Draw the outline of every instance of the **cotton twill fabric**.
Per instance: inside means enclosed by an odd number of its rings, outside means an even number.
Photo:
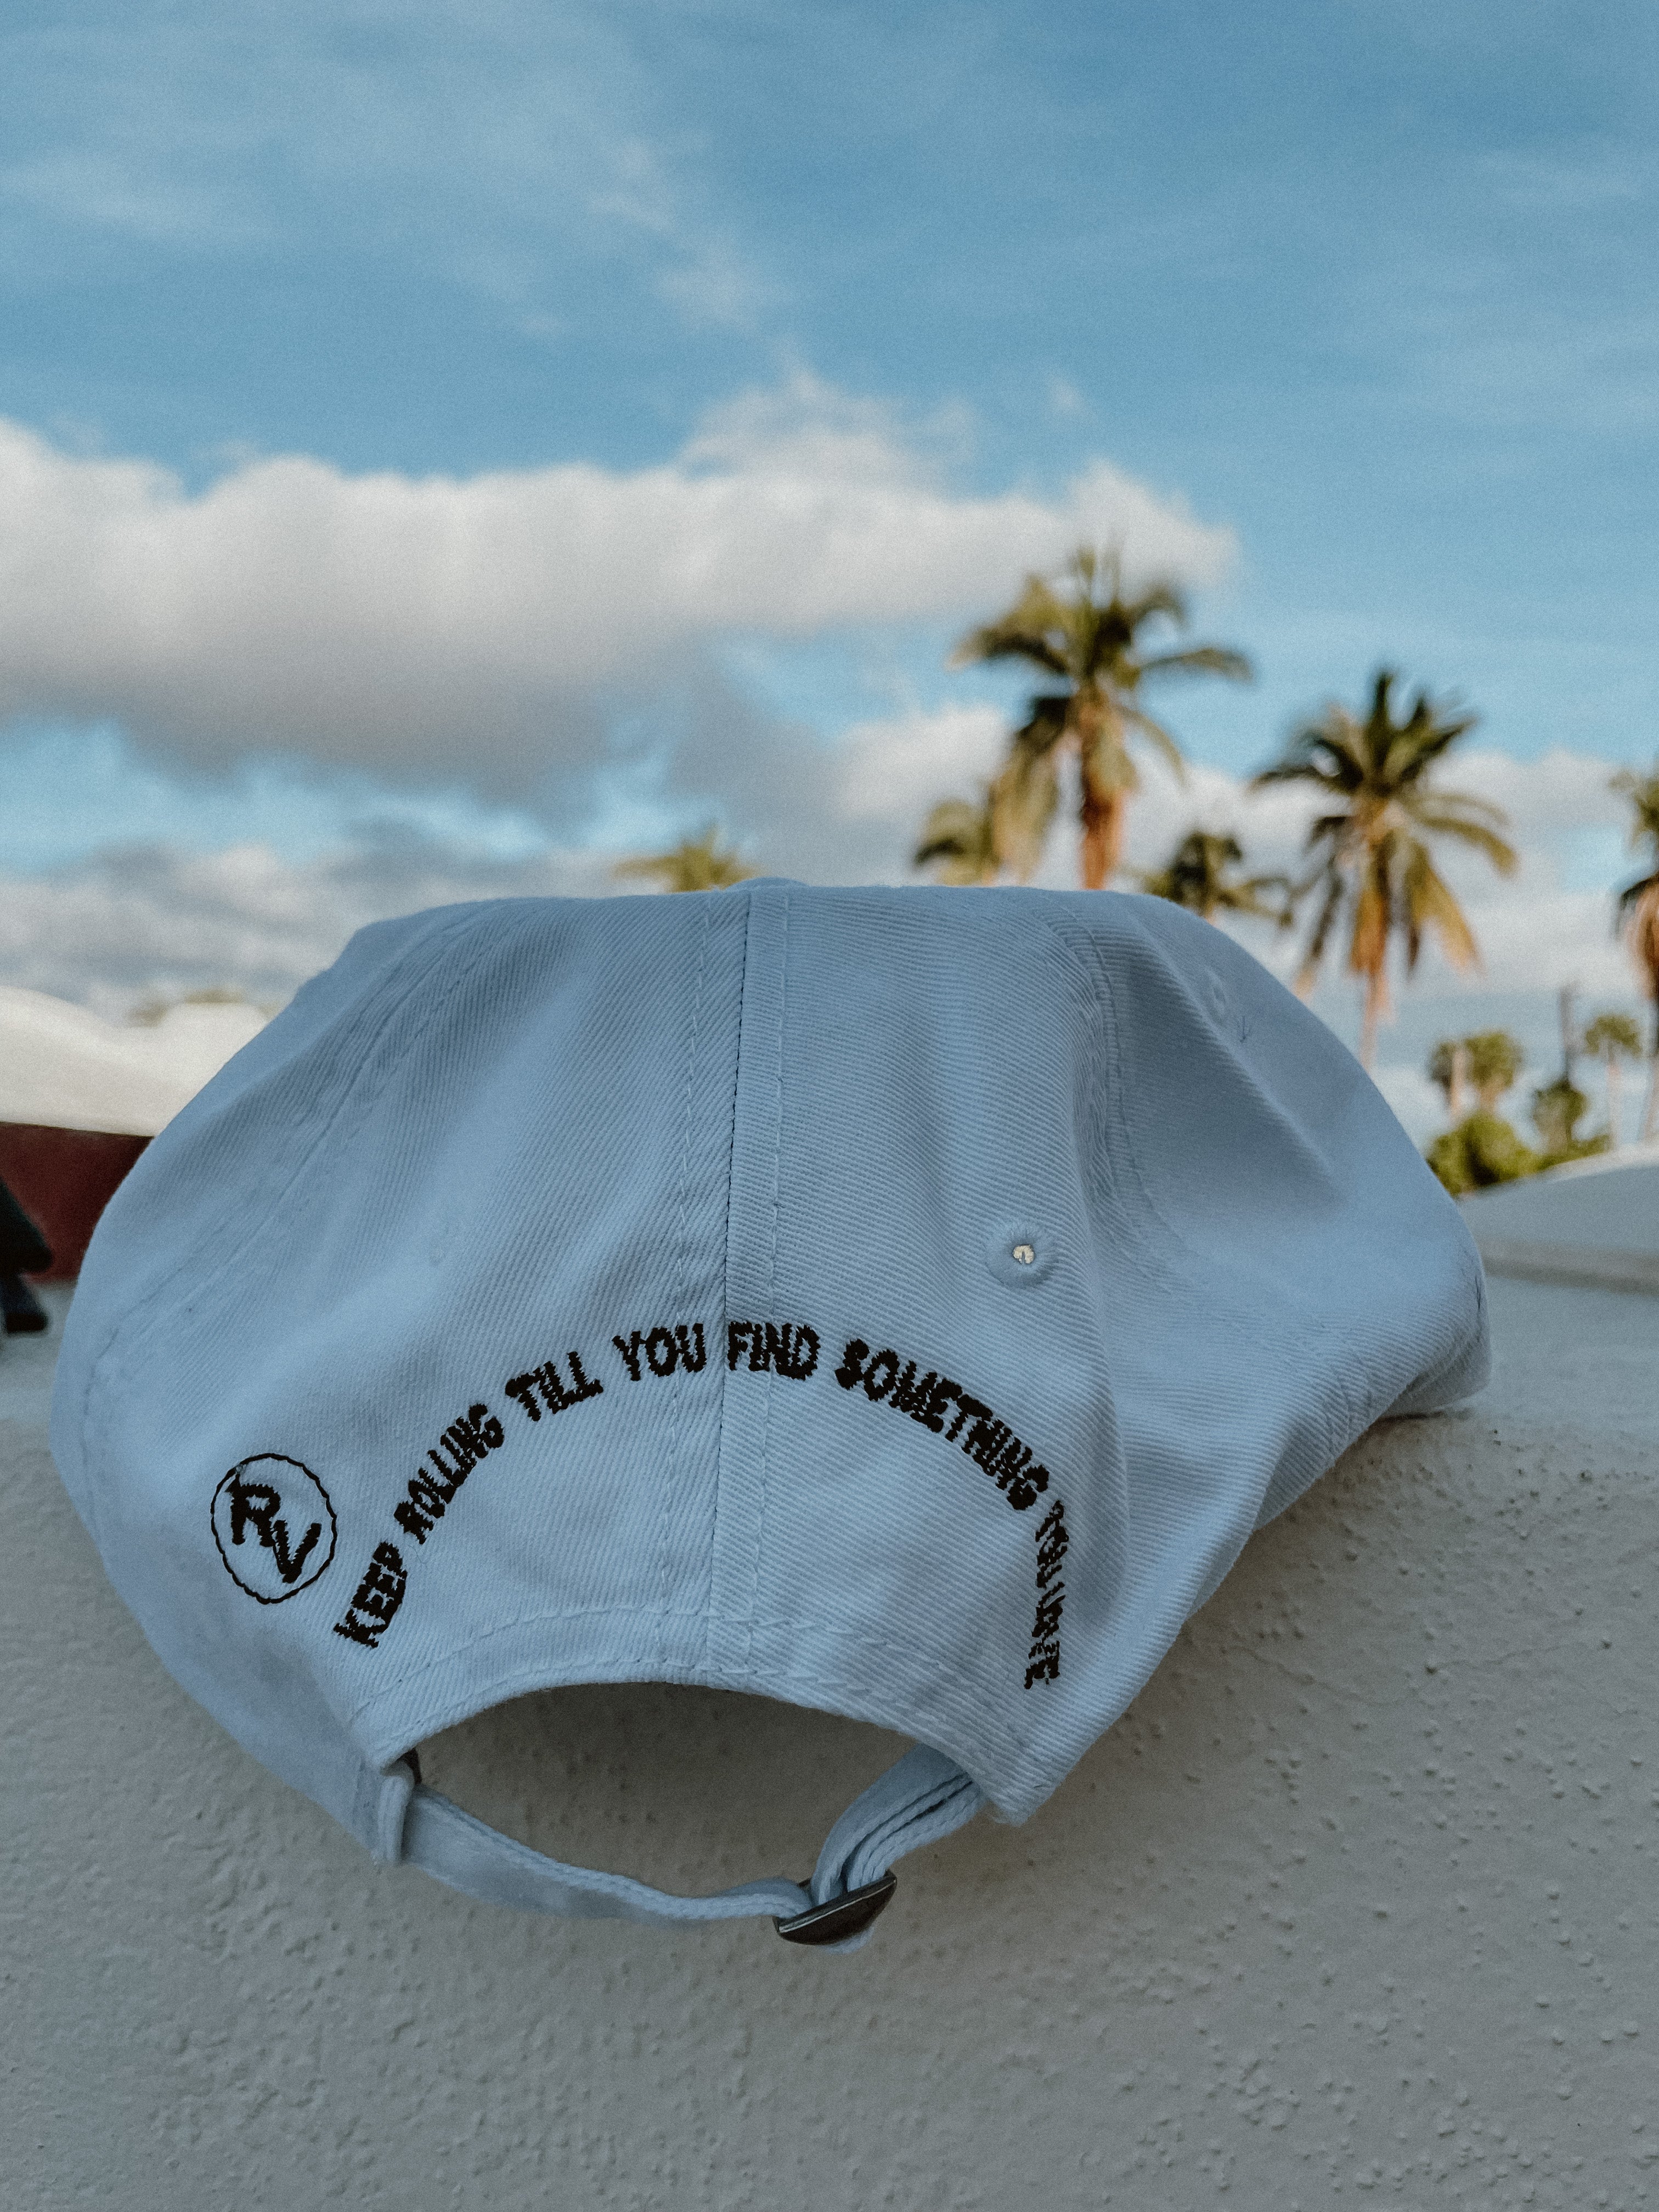
[[[477,1839],[410,1792],[403,1753],[505,1698],[566,1683],[653,1679],[741,1689],[869,1719],[913,1737],[961,1778],[949,1805],[1025,1818],[1124,1708],[1259,1522],[1285,1507],[1379,1414],[1447,1404],[1485,1379],[1486,1327],[1480,1265],[1461,1219],[1349,1053],[1243,951],[1164,902],[1105,894],[819,889],[769,881],[690,897],[495,902],[442,910],[366,930],[154,1141],[104,1216],[84,1267],[58,1370],[53,1449],[115,1585],[172,1673],[259,1759],[330,1810],[379,1856],[477,1859]],[[250,1595],[210,1510],[228,1468],[305,1470],[327,1498],[336,1547],[313,1580]],[[444,1503],[400,1523],[410,1486],[477,1407],[501,1433]],[[506,1846],[496,1870],[560,1911],[643,1904],[622,1877],[529,1876]],[[937,1425],[898,1406],[902,1366],[957,1389]],[[878,1810],[821,1882],[872,1880]],[[1023,1450],[1045,1485],[1028,1499],[1006,1471]],[[893,1847],[933,1815],[898,1818]]]

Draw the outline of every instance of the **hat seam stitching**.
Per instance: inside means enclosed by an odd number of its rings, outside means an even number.
[[[704,902],[687,1059],[677,1243],[676,1305],[684,1310],[689,1261],[690,1167],[696,1073],[704,988],[712,926],[712,905]],[[669,1612],[670,1553],[669,1534],[671,1508],[681,1448],[684,1407],[684,1379],[680,1366],[677,1364],[671,1406],[667,1480],[664,1486],[658,1528],[658,1614],[665,1627]]]
[[[721,1239],[720,1305],[722,1322],[728,1317],[732,1253],[732,1188],[735,1178],[737,1127],[743,1067],[742,1026],[748,988],[750,945],[755,925],[757,894],[751,884],[746,896],[741,966],[738,981],[737,1013],[726,1151],[726,1201]],[[722,1474],[726,1464],[727,1431],[726,1411],[731,1392],[730,1365],[721,1379],[714,1455],[714,1497],[708,1543],[707,1595],[700,1608],[703,1626],[702,1650],[704,1665],[709,1662],[715,1616],[714,1598],[719,1567],[719,1534],[722,1507]]]
[[[768,1320],[775,1320],[784,1095],[784,1048],[787,998],[790,894],[786,889],[782,898],[781,935],[778,963],[779,992],[775,1045],[774,1087],[775,1093],[771,1209],[767,1297]],[[751,1556],[744,1655],[744,1672],[751,1671],[757,1610],[769,1498],[770,1429],[776,1390],[776,1375],[769,1367],[762,1418],[759,1489]]]

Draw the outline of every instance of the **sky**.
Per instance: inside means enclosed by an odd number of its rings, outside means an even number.
[[[1430,957],[1385,1038],[1379,1079],[1410,1127],[1433,1117],[1420,1062],[1434,1035],[1504,1018],[1546,1066],[1559,986],[1634,1007],[1606,895],[1628,867],[1610,773],[1659,752],[1659,289],[1654,283],[1659,21],[1648,7],[1382,0],[1345,5],[14,5],[0,23],[0,976],[117,1012],[161,990],[231,982],[278,1001],[374,914],[501,890],[604,890],[613,859],[717,819],[760,866],[820,880],[900,879],[927,807],[990,769],[1018,683],[946,665],[953,641],[1085,537],[1188,588],[1197,635],[1246,648],[1258,680],[1170,690],[1160,702],[1193,763],[1186,789],[1149,774],[1130,858],[1150,866],[1192,819],[1235,827],[1265,866],[1294,852],[1300,821],[1241,786],[1328,697],[1357,700],[1380,662],[1480,714],[1454,777],[1510,806],[1525,866],[1511,884],[1462,869],[1486,968],[1462,980]],[[1334,975],[1317,1003],[1352,1038],[1354,994]]]

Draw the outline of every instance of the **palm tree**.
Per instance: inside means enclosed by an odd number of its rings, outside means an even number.
[[[1477,848],[1504,875],[1517,866],[1517,854],[1498,831],[1507,820],[1501,809],[1475,797],[1435,788],[1430,776],[1439,758],[1474,725],[1474,716],[1449,718],[1419,691],[1404,720],[1395,720],[1391,696],[1395,672],[1383,669],[1374,678],[1371,701],[1364,721],[1335,702],[1291,739],[1280,760],[1253,779],[1252,788],[1287,782],[1310,782],[1324,804],[1310,825],[1306,846],[1318,861],[1300,890],[1322,890],[1316,919],[1306,945],[1296,988],[1304,996],[1310,989],[1345,903],[1352,911],[1347,964],[1364,987],[1359,1058],[1368,1068],[1373,1062],[1377,1026],[1389,1005],[1388,958],[1395,934],[1404,934],[1407,975],[1414,971],[1426,931],[1436,931],[1447,957],[1460,969],[1479,964],[1478,947],[1462,908],[1434,866],[1426,839],[1443,835]]]
[[[1544,1165],[1552,1165],[1608,1148],[1608,1138],[1580,1141],[1577,1135],[1577,1124],[1589,1107],[1589,1099],[1565,1073],[1532,1094],[1531,1116],[1541,1143]]]
[[[1288,927],[1292,917],[1287,901],[1290,882],[1282,873],[1238,878],[1233,872],[1243,866],[1245,854],[1235,836],[1194,828],[1178,842],[1163,870],[1135,872],[1141,891],[1171,902],[1212,921],[1220,910],[1260,915]],[[1275,889],[1286,896],[1276,905],[1262,895]]]
[[[1607,1094],[1608,1134],[1614,1147],[1620,1142],[1621,1105],[1620,1076],[1620,1059],[1639,1060],[1643,1054],[1639,1026],[1628,1014],[1606,1011],[1592,1018],[1583,1034],[1583,1048],[1587,1054],[1601,1059],[1605,1064]]]
[[[1457,1040],[1442,1039],[1432,1048],[1425,1069],[1430,1078],[1443,1091],[1449,1119],[1454,1125],[1462,1119],[1466,1088],[1474,1091],[1478,1111],[1494,1115],[1500,1099],[1514,1085],[1524,1064],[1523,1048],[1508,1031],[1498,1030],[1471,1035]]]
[[[665,891],[688,892],[725,888],[753,878],[757,872],[743,865],[735,850],[720,845],[717,823],[710,823],[697,839],[688,839],[664,853],[634,856],[617,863],[612,872],[617,877],[655,879]]]
[[[1170,675],[1209,673],[1243,681],[1253,673],[1247,658],[1232,649],[1209,644],[1147,654],[1138,644],[1141,633],[1161,619],[1182,629],[1187,620],[1186,599],[1172,583],[1157,582],[1126,598],[1119,555],[1084,546],[1068,564],[1069,592],[1031,574],[1018,599],[1000,617],[968,634],[951,657],[955,665],[1015,659],[1034,666],[1064,687],[1030,696],[1027,720],[1012,736],[1006,761],[978,805],[955,799],[935,807],[924,827],[915,856],[915,866],[939,861],[949,882],[992,882],[1005,870],[1024,882],[1036,871],[1058,803],[1060,759],[1069,752],[1079,762],[1084,886],[1100,889],[1120,864],[1127,802],[1140,781],[1127,744],[1132,734],[1150,739],[1180,775],[1183,766],[1176,740],[1138,703],[1142,683]]]
[[[1507,1030],[1497,1030],[1437,1042],[1429,1057],[1428,1073],[1446,1094],[1450,1127],[1427,1147],[1427,1161],[1452,1195],[1534,1174],[1545,1163],[1544,1157],[1525,1144],[1497,1110],[1503,1095],[1513,1086],[1525,1061],[1522,1046]],[[1475,1106],[1466,1114],[1462,1093],[1466,1085],[1475,1091]]]
[[[1657,760],[1652,773],[1644,776],[1630,770],[1621,771],[1611,780],[1611,788],[1631,799],[1633,815],[1629,842],[1635,850],[1649,848],[1656,864],[1653,871],[1625,885],[1618,895],[1616,917],[1654,1008],[1650,1079],[1641,1132],[1644,1141],[1654,1136],[1659,1125],[1659,763]]]
[[[1516,1083],[1526,1061],[1521,1043],[1509,1032],[1502,1029],[1473,1034],[1463,1040],[1468,1073],[1481,1111],[1494,1113],[1501,1098]]]

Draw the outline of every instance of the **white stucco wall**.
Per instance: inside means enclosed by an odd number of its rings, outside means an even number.
[[[1381,1430],[1250,1549],[1129,1714],[1024,1829],[988,1822],[908,1861],[872,1946],[845,1960],[786,1947],[763,1922],[666,1936],[621,1924],[529,1922],[459,1899],[412,1872],[378,1872],[324,1816],[261,1771],[166,1679],[109,1589],[51,1468],[41,1425],[51,1343],[11,1340],[0,1355],[0,2202],[9,2212],[107,2204],[125,2212],[455,2207],[942,2208],[1449,2206],[1638,2207],[1659,2191],[1659,1300],[1501,1279],[1492,1285],[1500,1370],[1488,1396],[1457,1414]],[[876,1730],[713,1693],[607,1688],[526,1700],[432,1748],[429,1778],[545,1848],[687,1888],[808,1866],[829,1820],[894,1751]]]

